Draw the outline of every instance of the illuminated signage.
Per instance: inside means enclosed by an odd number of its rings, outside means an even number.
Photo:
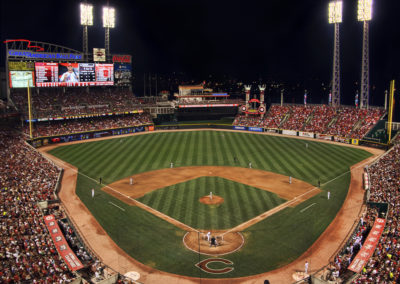
[[[33,59],[48,60],[80,60],[84,59],[82,54],[64,53],[51,53],[35,52],[24,50],[9,50],[8,53],[9,56],[14,57]]]
[[[114,61],[112,62],[127,63],[131,63],[131,56],[129,55],[113,55],[112,60]]]

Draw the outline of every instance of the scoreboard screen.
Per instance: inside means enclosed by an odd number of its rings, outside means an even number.
[[[99,82],[113,82],[114,80],[114,68],[113,64],[96,64],[96,81]]]
[[[58,63],[36,62],[35,65],[36,79],[36,87],[64,87],[95,86],[114,85],[114,65],[112,64],[79,63]]]
[[[95,70],[95,64],[93,63],[82,63],[80,64],[79,65],[79,81],[82,82],[92,82],[96,81]]]
[[[34,78],[33,71],[10,71],[9,74],[10,84],[10,88],[27,88],[29,83],[29,87],[35,87],[34,82]]]
[[[53,63],[37,62],[35,63],[36,77],[36,83],[37,87],[51,86],[55,87],[58,86],[58,63]]]

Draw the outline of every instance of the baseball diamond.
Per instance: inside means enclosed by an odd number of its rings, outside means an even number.
[[[77,168],[76,193],[111,238],[126,254],[145,265],[144,267],[131,259],[144,270],[154,269],[185,276],[207,278],[234,278],[255,275],[280,268],[299,258],[320,236],[339,211],[347,195],[350,181],[350,166],[372,155],[364,150],[307,140],[307,150],[303,140],[276,136],[224,131],[201,131],[160,132],[58,147],[48,152]],[[205,253],[189,247],[184,241],[185,235],[196,233],[203,242],[207,230],[216,236],[218,242],[225,233],[239,232],[243,239],[243,244],[231,249],[231,253],[225,251]],[[198,268],[199,259],[207,259],[210,255],[224,255],[224,259],[233,263],[231,270],[223,274],[212,274]],[[214,205],[204,204],[198,200],[208,195],[211,191],[225,200],[220,204]],[[114,264],[121,269],[129,266],[127,258],[120,256]],[[98,184],[99,175],[103,178],[106,186]],[[90,188],[96,188],[95,198],[91,197]],[[325,199],[327,189],[332,193],[330,200]],[[109,200],[125,210],[109,205]],[[266,205],[268,199],[275,200],[271,206]],[[134,185],[130,185],[130,176],[135,180]],[[223,245],[207,249],[219,250]],[[247,168],[250,160],[252,164],[252,169]],[[233,157],[237,157],[239,164],[235,163]],[[175,168],[169,168],[172,160]],[[212,212],[223,208],[221,213]],[[289,176],[294,178],[289,184]],[[322,185],[318,189],[318,179]]]

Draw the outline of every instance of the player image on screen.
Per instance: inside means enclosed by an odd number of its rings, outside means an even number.
[[[60,82],[71,83],[78,83],[79,81],[79,73],[78,64],[76,63],[60,63],[59,66],[59,74],[62,74],[59,79]]]

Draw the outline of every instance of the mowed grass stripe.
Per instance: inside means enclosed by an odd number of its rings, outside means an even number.
[[[305,152],[307,164],[310,170],[314,172],[314,176],[319,176],[321,180],[324,176],[332,171],[341,167],[341,164],[331,163],[327,161],[326,156],[325,148],[320,151],[315,151],[315,143],[307,142],[309,145],[308,149],[304,144],[304,148],[300,147],[293,147],[295,155],[300,155]],[[290,142],[293,144],[293,141]],[[322,171],[322,173],[319,172]]]
[[[286,145],[288,145],[287,149],[289,153],[295,157],[299,157],[299,161],[304,168],[305,168],[306,172],[310,178],[315,178],[318,174],[318,167],[314,166],[315,161],[310,155],[311,150],[302,145],[297,143],[293,143],[293,141],[291,140],[285,140]]]
[[[177,162],[177,163],[183,166],[185,166],[189,163],[186,162],[186,156],[189,151],[189,145],[190,147],[189,138],[190,134],[187,132],[183,132],[183,135],[181,139],[181,143],[180,147],[181,149],[177,154],[177,158],[176,156]]]
[[[294,173],[293,175],[298,177],[305,177],[307,181],[308,180],[314,180],[316,175],[309,166],[308,160],[307,162],[305,158],[304,152],[300,155],[296,155],[294,151],[293,150],[293,145],[288,142],[290,140],[286,139],[282,141],[282,143],[284,145],[285,153],[288,160],[291,156],[294,161],[289,164],[289,166],[292,170],[290,171]]]
[[[102,148],[99,149],[100,153],[93,158],[93,156],[89,156],[86,154],[83,156],[87,157],[87,161],[81,164],[86,170],[87,175],[95,179],[101,176],[106,184],[110,181],[108,177],[104,174],[104,169],[110,169],[109,164],[108,166],[107,161],[112,161],[117,156],[115,155],[118,145],[115,143],[111,144],[107,142],[107,145],[102,144]],[[109,140],[104,142],[111,141]],[[102,152],[100,149],[103,149]]]
[[[164,146],[170,136],[166,135],[162,135],[159,139],[157,144],[154,147],[148,148],[148,152],[146,156],[146,160],[142,162],[142,167],[138,170],[142,171],[153,170],[157,168],[156,166],[155,168],[154,162],[157,158],[158,157],[161,150],[161,149],[165,148]]]
[[[132,140],[130,139],[125,141],[125,143],[119,143],[122,144],[126,144],[126,148],[125,146],[122,152],[122,150],[114,152],[114,155],[109,155],[109,158],[102,161],[99,166],[103,168],[103,172],[102,175],[107,179],[114,180],[110,177],[114,171],[120,173],[120,171],[126,169],[125,167],[121,165],[121,159],[125,159],[124,163],[125,165],[126,161],[130,163],[134,155],[138,155],[140,149],[146,146],[147,141],[151,139],[150,137],[147,138],[142,135],[138,136],[134,136]],[[122,175],[125,177],[128,175]]]
[[[261,135],[249,135],[248,139],[252,141],[251,146],[254,150],[251,156],[253,156],[252,164],[252,168],[268,168],[268,163],[266,162],[264,149],[262,146],[260,138]],[[259,153],[258,155],[254,153]]]
[[[168,135],[166,136],[166,140],[164,146],[165,147],[162,147],[160,151],[156,161],[154,163],[154,168],[156,169],[170,167],[170,165],[171,161],[167,158],[169,154],[170,150],[170,146],[172,143],[173,139],[173,135]],[[162,134],[166,134],[168,133],[164,133]]]

